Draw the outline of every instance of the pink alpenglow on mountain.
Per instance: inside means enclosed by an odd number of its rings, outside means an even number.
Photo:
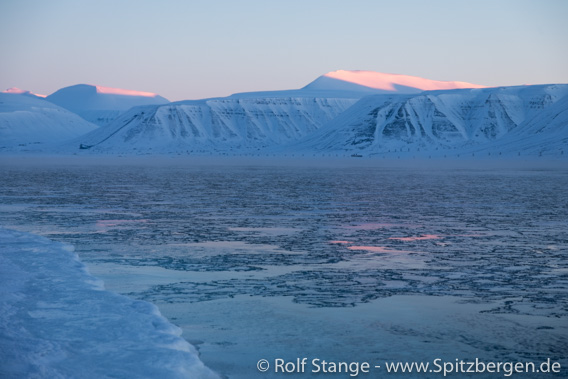
[[[152,97],[158,97],[159,95],[154,93],[123,89],[115,88],[100,86],[96,86],[96,93],[107,94],[118,95],[129,96]]]
[[[468,88],[485,88],[485,86],[470,83],[455,81],[440,81],[405,75],[382,73],[378,72],[357,70],[353,71],[347,70],[338,70],[323,75],[305,87],[305,89],[318,90],[339,90],[364,91],[384,93],[416,93],[424,91],[457,89]]]
[[[3,93],[7,93],[14,94],[25,95],[29,96],[45,98],[47,96],[45,95],[44,95],[33,93],[30,91],[20,89],[20,88],[13,87],[1,92]]]

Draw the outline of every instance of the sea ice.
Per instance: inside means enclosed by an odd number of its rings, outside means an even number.
[[[45,238],[25,233],[0,228],[0,378],[11,378],[214,378],[218,377],[199,360],[195,348],[180,337],[181,330],[167,321],[153,304],[135,300],[104,290],[102,283],[89,274],[69,245],[53,242]]]
[[[267,378],[271,376],[256,369],[258,359],[318,358],[336,361],[430,360],[434,358],[540,362],[549,358],[562,363],[564,377],[568,343],[566,261],[568,218],[566,203],[567,173],[564,167],[458,168],[355,166],[318,165],[265,162],[228,165],[173,161],[120,161],[75,166],[68,163],[49,164],[45,161],[0,166],[0,225],[31,232],[74,245],[82,261],[110,290],[157,305],[161,313],[183,330],[183,337],[198,349],[203,363],[228,378]],[[44,304],[30,310],[33,316],[57,313]],[[384,251],[352,250],[353,246],[384,247]]]

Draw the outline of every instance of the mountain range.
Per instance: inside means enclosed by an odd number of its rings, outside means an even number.
[[[535,85],[525,86],[427,91],[413,95],[374,95],[365,97],[339,116],[295,146],[295,150],[343,153],[358,153],[370,155],[411,155],[439,152],[450,153],[456,150],[473,154],[477,151],[512,154],[516,153],[539,154],[546,152],[553,155],[561,154],[568,146],[568,85]],[[530,142],[520,145],[513,142],[525,139]]]
[[[44,143],[40,150],[53,151],[49,146],[57,146],[57,152],[128,154],[284,154],[290,153],[368,156],[421,156],[540,155],[563,156],[568,146],[568,85],[560,84],[489,88],[471,83],[438,81],[410,76],[363,71],[340,70],[323,75],[301,89],[294,90],[242,93],[223,98],[170,102],[157,94],[88,85],[78,85],[64,88],[44,98],[23,90],[10,90],[0,96],[0,149],[11,152],[15,146]],[[29,129],[34,136],[42,135],[41,141],[26,140]],[[52,121],[55,108],[58,112],[57,121]],[[26,108],[26,113],[19,112],[22,107]]]

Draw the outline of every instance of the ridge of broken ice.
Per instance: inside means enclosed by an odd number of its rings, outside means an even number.
[[[39,236],[0,228],[0,363],[0,377],[69,378],[75,377],[88,378],[149,378],[156,377],[179,378],[215,378],[219,377],[201,363],[194,347],[180,337],[182,331],[162,316],[156,306],[144,301],[137,301],[115,293],[104,290],[102,282],[91,276],[70,245],[55,242]]]

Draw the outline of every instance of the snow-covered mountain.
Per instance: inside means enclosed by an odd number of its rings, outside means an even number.
[[[222,153],[237,154],[250,152],[279,153],[285,154],[289,152],[382,155],[458,155],[493,154],[518,155],[522,153],[537,155],[547,154],[568,156],[568,85],[543,85],[489,88],[462,82],[444,82],[408,76],[362,71],[335,71],[322,76],[301,89],[293,90],[235,94],[228,97],[170,103],[155,94],[84,85],[68,87],[48,96],[47,100],[58,102],[85,118],[105,125],[95,130],[87,123],[73,129],[75,137],[80,130],[89,132],[74,139],[67,145],[69,151],[87,150],[94,153],[140,154],[153,153]],[[19,94],[1,94],[40,102],[26,108],[28,113],[14,113],[15,106],[9,106],[2,119],[4,141],[8,144],[37,142],[43,134],[25,132],[41,125],[43,133],[52,125],[53,133],[70,123],[68,114],[57,108],[63,120],[46,122],[33,119],[46,116],[49,103],[21,90],[14,91]],[[15,133],[22,133],[15,140]]]
[[[63,88],[46,97],[47,100],[68,110],[77,114],[86,120],[100,126],[105,125],[114,120],[121,114],[131,108],[136,106],[165,104],[170,102],[168,100],[154,93],[82,84]]]
[[[296,141],[312,133],[355,103],[356,99],[337,98],[285,97],[250,98],[246,96],[242,98],[235,97],[194,101],[185,101],[158,106],[150,106],[133,108],[111,123],[81,138],[80,143],[83,147],[96,151],[130,152],[137,151],[155,152],[218,151],[242,150],[264,148]]]
[[[366,71],[336,71],[324,75],[301,89],[296,90],[241,93],[225,98],[180,102],[159,106],[132,109],[108,126],[85,137],[81,143],[84,148],[109,151],[168,151],[230,151],[269,148],[297,141],[311,134],[346,110],[359,99],[370,94],[383,93],[399,94],[420,92],[426,89],[448,89],[481,86],[458,82],[443,82],[402,75],[385,74]]]
[[[37,96],[29,95],[25,93],[0,93],[0,151],[10,150],[15,148],[19,150],[36,149],[48,145],[61,143],[96,129],[97,127],[71,112],[45,100]]]
[[[536,112],[508,134],[501,139],[494,141],[485,148],[489,151],[502,151],[519,155],[560,156],[568,157],[568,95],[566,95],[568,85],[553,86],[554,90],[562,91],[562,86],[565,94],[553,103],[545,107],[542,112]]]
[[[520,151],[521,147],[514,144],[526,138],[535,149],[547,150],[552,147],[544,141],[551,138],[562,144],[560,137],[564,138],[564,147],[568,136],[567,107],[568,85],[536,85],[527,86],[475,89],[459,89],[447,91],[429,91],[414,95],[377,95],[365,97],[345,112],[292,148],[302,151],[316,151],[376,154],[408,152],[414,154],[419,152],[452,149],[467,152],[491,148],[500,152],[500,145],[507,141],[509,153]]]
[[[414,94],[429,90],[457,89],[462,88],[484,88],[484,86],[463,82],[438,81],[413,76],[357,70],[338,70],[323,75],[302,88],[292,90],[240,93],[230,96],[239,98],[294,97],[339,98],[346,98],[357,99],[374,94]]]
[[[36,94],[30,91],[21,89],[16,87],[13,87],[1,92],[2,93],[16,94],[26,96],[37,98],[45,98],[46,96],[44,95]]]
[[[455,89],[468,88],[484,88],[484,86],[465,82],[447,81],[440,81],[405,75],[383,73],[370,71],[356,70],[339,70],[324,74],[303,88],[304,91],[340,91],[358,92],[365,94],[391,93],[404,94],[415,94],[425,91]]]

